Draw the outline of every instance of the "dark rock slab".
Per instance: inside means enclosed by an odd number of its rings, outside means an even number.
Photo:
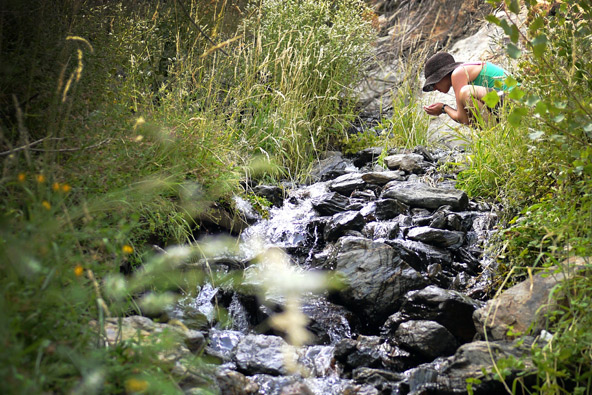
[[[408,240],[395,239],[397,240],[389,240],[385,242],[394,248],[402,259],[417,270],[422,271],[426,270],[427,266],[431,264],[440,264],[443,266],[449,266],[452,262],[452,256],[450,252],[446,250],[420,242]]]
[[[339,291],[335,296],[337,302],[344,305],[365,317],[370,321],[382,323],[388,316],[397,310],[401,298],[407,291],[422,288],[427,284],[419,273],[400,258],[394,249],[386,244],[363,238],[345,237],[337,242],[333,266],[338,274],[342,276],[347,285],[345,289]]]
[[[373,240],[380,239],[394,239],[399,235],[400,227],[399,223],[395,221],[372,221],[374,222],[367,223],[362,230],[362,234],[366,237]]]
[[[349,231],[361,231],[365,224],[365,220],[361,213],[357,211],[348,211],[336,214],[326,223],[324,230],[324,237],[326,241],[335,241],[340,237],[344,235]]]
[[[396,199],[378,199],[375,203],[375,209],[374,214],[377,219],[381,220],[385,220],[394,218],[402,214],[407,214],[409,210],[409,206],[403,203]]]
[[[312,205],[315,210],[322,216],[333,215],[340,212],[346,211],[347,206],[350,204],[350,200],[345,196],[341,194],[334,192],[324,194],[312,201]]]
[[[380,147],[371,147],[360,151],[356,154],[353,160],[353,164],[358,167],[361,167],[374,162],[382,153],[383,149]]]
[[[409,239],[422,242],[444,248],[458,248],[464,243],[464,233],[456,231],[451,231],[443,229],[437,229],[425,226],[423,227],[418,227],[410,229],[407,235]]]
[[[348,173],[351,167],[351,162],[343,158],[341,153],[337,152],[328,152],[327,157],[319,161],[313,168],[307,178],[307,183],[311,183],[321,181],[326,181],[331,180]]]
[[[403,374],[390,371],[390,370],[361,367],[353,370],[352,377],[357,383],[371,385],[383,393],[408,393],[408,385],[402,382],[407,378]]]
[[[466,209],[468,205],[468,197],[465,192],[460,190],[434,187],[429,186],[423,183],[407,181],[409,182],[391,182],[385,186],[381,197],[386,198],[392,198],[397,199],[413,207],[418,207],[430,209],[436,209],[444,205],[450,205],[454,211],[460,211]]]
[[[366,182],[362,178],[362,173],[349,173],[336,178],[329,185],[329,189],[336,192],[343,194],[341,195],[349,196],[356,190],[364,190],[367,186]]]
[[[457,340],[454,337],[445,327],[434,321],[424,320],[412,320],[401,323],[395,331],[393,336],[396,343],[412,351],[417,353],[422,357],[428,360],[432,360],[437,357],[450,355],[454,353],[458,346]]]
[[[381,186],[386,184],[392,181],[406,181],[405,172],[398,170],[394,171],[372,172],[366,173],[362,175],[362,179],[366,182],[370,184],[380,185]]]
[[[391,336],[400,323],[407,321],[423,319],[437,322],[447,328],[450,333],[461,343],[470,342],[474,337],[476,333],[476,329],[472,319],[474,311],[482,306],[482,302],[476,301],[455,291],[443,289],[434,285],[431,285],[420,290],[411,291],[404,296],[402,305],[399,311],[390,317],[385,323],[382,330],[385,336]]]

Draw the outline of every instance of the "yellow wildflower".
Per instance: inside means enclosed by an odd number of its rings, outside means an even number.
[[[84,271],[83,267],[79,264],[74,268],[74,272],[77,277],[78,277],[82,276]]]
[[[126,391],[129,393],[140,393],[144,392],[148,389],[149,385],[149,384],[146,380],[142,380],[134,378],[129,378],[131,379],[126,380],[125,385]]]
[[[26,174],[24,173],[19,173],[17,177],[18,181],[20,182],[24,182],[26,179]]]
[[[133,253],[134,250],[132,246],[125,244],[122,248],[123,253],[125,254],[129,254]]]
[[[42,205],[46,210],[50,210],[51,208],[51,204],[47,201],[46,200],[42,201]]]
[[[37,182],[40,183],[44,183],[45,181],[46,180],[44,175],[42,174],[38,174],[36,177]]]
[[[60,184],[56,182],[54,182],[52,186],[52,189],[55,191],[59,191],[60,187]]]
[[[64,185],[61,185],[61,188],[64,193],[67,193],[72,189],[70,185],[66,184],[62,184]]]

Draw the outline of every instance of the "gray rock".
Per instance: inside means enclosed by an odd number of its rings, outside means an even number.
[[[385,157],[384,161],[388,168],[392,170],[402,170],[408,173],[416,173],[416,174],[425,172],[425,169],[429,166],[424,160],[424,156],[417,154],[410,153],[408,154],[397,154]]]
[[[362,234],[366,237],[373,240],[380,239],[393,239],[397,237],[400,231],[400,227],[398,222],[380,222],[374,221],[366,224],[362,230]]]
[[[380,199],[375,202],[376,207],[374,214],[377,219],[381,220],[385,220],[394,218],[401,214],[407,214],[409,210],[409,206],[395,199]]]
[[[468,343],[459,347],[454,355],[445,359],[438,359],[432,363],[423,365],[405,372],[408,378],[410,392],[416,394],[463,394],[467,392],[467,378],[480,379],[480,383],[472,383],[474,394],[500,394],[505,392],[504,384],[493,376],[493,363],[510,357],[521,359],[523,366],[520,370],[516,368],[507,370],[505,380],[510,387],[517,374],[524,375],[524,372],[533,372],[533,364],[530,358],[529,347],[532,343],[532,339],[525,339],[525,343],[521,347],[516,343],[499,341],[491,342],[479,341]],[[484,371],[490,373],[484,375]]]
[[[347,231],[361,231],[365,224],[365,220],[361,213],[356,211],[348,211],[336,214],[326,223],[324,231],[324,238],[328,241],[334,241],[346,234]]]
[[[406,179],[404,171],[396,170],[394,171],[374,172],[366,173],[362,175],[362,179],[366,182],[370,184],[380,185],[384,185],[392,181],[403,181]]]
[[[392,198],[397,199],[413,207],[418,207],[430,209],[436,209],[444,205],[450,205],[454,211],[459,211],[464,210],[468,205],[468,197],[465,192],[455,189],[449,189],[433,187],[417,182],[391,182],[385,186],[381,197],[386,198]]]
[[[336,244],[336,253],[333,259],[336,272],[343,277],[347,285],[345,289],[339,291],[336,296],[337,301],[372,321],[381,323],[397,309],[401,297],[410,290],[422,288],[426,285],[423,278],[417,271],[401,260],[393,248],[385,244],[362,238],[344,237]]]
[[[431,228],[432,227],[418,227],[410,229],[407,235],[409,239],[422,242],[444,248],[457,248],[461,246],[464,240],[464,235],[462,232]]]
[[[366,188],[366,182],[362,178],[362,173],[349,173],[336,178],[329,185],[329,189],[333,191],[338,192],[346,196],[350,195],[356,190],[362,190]]]
[[[370,385],[376,388],[383,393],[398,393],[399,386],[406,378],[403,374],[390,371],[389,370],[361,367],[353,370],[352,377],[357,383]]]
[[[205,350],[207,354],[219,358],[223,361],[227,362],[232,360],[235,354],[236,348],[240,341],[245,335],[239,331],[221,330],[211,330],[209,334],[209,341]]]
[[[221,394],[238,395],[249,395],[258,393],[259,389],[259,385],[253,381],[250,380],[244,375],[236,371],[224,369],[226,370],[219,370],[216,374],[216,380]]]
[[[478,332],[482,335],[487,331],[488,339],[496,340],[509,339],[516,337],[507,333],[512,326],[512,332],[520,334],[538,334],[544,327],[545,322],[541,319],[549,307],[551,293],[554,287],[565,278],[565,273],[548,271],[544,273],[540,273],[506,290],[498,297],[487,302],[485,306],[475,311],[473,317]]]
[[[332,192],[323,195],[312,201],[312,205],[315,210],[321,215],[333,215],[340,212],[346,211],[346,207],[350,204],[350,200],[343,195],[338,193]]]
[[[419,353],[421,357],[431,360],[440,356],[447,356],[453,354],[458,347],[458,343],[452,334],[443,326],[434,321],[424,320],[412,320],[400,324],[392,336],[398,344],[415,352]]]
[[[258,373],[262,373],[274,375],[284,375],[289,373],[286,362],[288,360],[297,361],[297,356],[294,347],[287,344],[282,338],[277,336],[257,335],[246,335],[239,343],[236,350],[235,359],[238,367],[250,375]]]
[[[314,166],[306,180],[309,183],[331,180],[347,173],[351,170],[351,162],[350,162],[343,158],[341,152],[328,152],[326,158],[320,161]]]

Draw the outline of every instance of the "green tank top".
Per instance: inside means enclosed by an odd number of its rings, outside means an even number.
[[[495,81],[501,81],[503,84],[501,89],[505,91],[510,89],[503,82],[509,73],[502,68],[490,62],[485,62],[481,71],[477,77],[471,82],[474,85],[483,86],[489,88],[500,89],[495,87]]]

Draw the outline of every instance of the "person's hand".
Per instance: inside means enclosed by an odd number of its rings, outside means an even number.
[[[426,112],[427,114],[435,116],[439,116],[442,113],[443,103],[437,102],[439,103],[435,103],[428,106],[423,106],[423,108]]]

